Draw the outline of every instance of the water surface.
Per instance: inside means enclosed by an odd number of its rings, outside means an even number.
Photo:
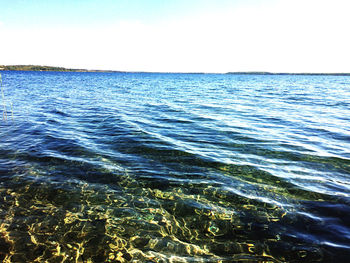
[[[112,73],[18,72],[3,71],[2,76],[6,100],[13,103],[13,120],[8,112],[8,122],[0,121],[0,260],[7,262],[43,261],[54,262],[337,262],[346,262],[350,255],[350,76],[270,76],[248,75]]]

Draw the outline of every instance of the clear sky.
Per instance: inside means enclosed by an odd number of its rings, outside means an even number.
[[[134,71],[183,72],[269,71],[274,72],[350,72],[350,0],[345,0],[0,0],[0,64],[26,64],[60,66],[72,68],[103,69]]]

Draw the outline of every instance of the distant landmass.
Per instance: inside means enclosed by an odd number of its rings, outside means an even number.
[[[282,73],[264,72],[229,72],[225,74],[238,75],[324,75],[341,76],[350,76],[350,73]]]
[[[79,69],[75,69],[60,67],[47,66],[35,65],[0,65],[0,70],[19,71],[47,71],[70,72],[112,72],[110,73],[116,72],[114,73],[121,72],[128,72],[126,71],[104,70],[97,70]],[[350,73],[281,73],[265,72],[254,71],[250,72],[228,72],[224,74],[237,75],[321,75],[342,76],[350,76]],[[201,74],[202,73],[192,72],[197,74]]]
[[[0,65],[0,70],[19,71],[49,71],[68,72],[119,72],[121,71],[105,70],[95,70],[79,69],[75,69],[60,67],[47,66],[33,65]]]

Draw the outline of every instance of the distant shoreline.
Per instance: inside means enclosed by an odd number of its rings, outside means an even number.
[[[235,75],[308,75],[315,76],[313,75],[326,76],[350,76],[350,73],[286,73],[280,72],[282,73],[264,72],[229,72],[224,74]]]
[[[123,72],[123,71],[103,70],[95,70],[79,69],[75,69],[60,67],[49,66],[31,65],[0,65],[0,70],[5,71],[46,71],[65,72],[115,72],[115,73],[119,72]]]
[[[133,71],[127,71],[105,70],[97,70],[79,69],[75,69],[60,67],[49,66],[31,65],[0,65],[0,71],[42,71],[65,72],[90,72],[113,73],[168,73],[191,74],[216,74],[239,75],[301,75],[332,76],[350,76],[350,73],[286,73],[280,72],[282,73],[251,71],[253,72],[238,72],[216,73],[192,72],[155,72]]]

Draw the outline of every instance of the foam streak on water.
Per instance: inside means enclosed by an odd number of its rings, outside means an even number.
[[[350,78],[339,76],[282,76],[174,74],[15,72],[2,72],[5,97],[13,103],[14,119],[0,122],[0,262],[230,262],[346,262],[350,253]]]

